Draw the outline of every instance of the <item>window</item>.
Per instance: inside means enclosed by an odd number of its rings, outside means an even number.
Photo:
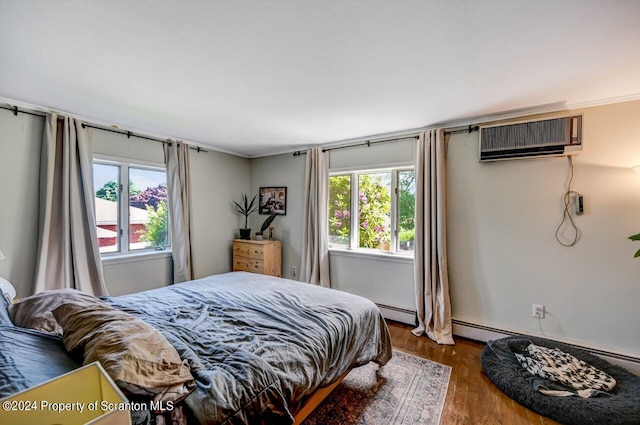
[[[415,173],[413,169],[390,169],[331,174],[329,180],[329,241],[331,247],[367,250],[378,250],[409,254],[413,252],[415,219]]]
[[[128,162],[108,160],[96,160],[93,165],[97,232],[100,252],[104,254],[142,252],[146,250],[162,250],[170,247],[167,201],[166,174],[164,168]]]
[[[350,246],[351,224],[351,175],[337,175],[329,177],[329,245]]]

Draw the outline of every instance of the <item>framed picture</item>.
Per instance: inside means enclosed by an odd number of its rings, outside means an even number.
[[[259,192],[259,214],[269,215],[274,213],[278,215],[286,215],[286,195],[287,187],[260,187]]]

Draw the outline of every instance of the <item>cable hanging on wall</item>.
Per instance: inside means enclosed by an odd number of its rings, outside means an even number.
[[[574,195],[580,199],[580,203],[577,209],[579,215],[581,214],[582,208],[581,202],[582,196],[581,194],[571,189],[571,185],[574,177],[574,168],[572,156],[570,155],[566,157],[568,158],[570,172],[570,176],[567,187],[567,191],[565,193],[563,198],[564,204],[563,218],[556,230],[555,237],[559,244],[566,247],[572,247],[579,241],[581,234],[580,230],[577,226],[574,221],[572,212],[570,208],[571,199],[571,195]],[[573,231],[573,239],[567,243],[562,241],[560,237],[560,231],[565,225],[566,222]]]

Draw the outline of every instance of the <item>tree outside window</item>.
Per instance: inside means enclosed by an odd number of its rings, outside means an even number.
[[[414,247],[415,229],[415,172],[412,170],[398,172],[399,187],[398,214],[398,251],[413,251]]]
[[[169,246],[168,235],[167,195],[166,178],[166,173],[162,171],[131,167],[129,167],[129,181],[135,192],[129,194],[130,227],[129,236],[130,249],[159,248]],[[146,211],[146,217],[141,221],[133,219],[134,208]]]
[[[334,245],[349,246],[350,241],[351,227],[351,175],[338,175],[329,177],[329,242]]]
[[[413,252],[415,217],[415,172],[410,169],[394,169],[374,172],[356,172],[329,176],[329,242],[334,247],[390,250],[392,252]],[[352,214],[357,214],[356,219],[352,221]],[[393,202],[393,197],[397,192],[397,198]],[[351,188],[354,181],[357,187]],[[351,238],[355,232],[355,241]],[[395,204],[395,211],[391,208]]]
[[[391,173],[378,173],[374,174],[363,174],[359,175],[358,195],[359,227],[359,248],[374,248],[389,249],[390,237],[391,193]]]

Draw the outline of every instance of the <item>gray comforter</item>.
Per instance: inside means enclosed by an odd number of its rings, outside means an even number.
[[[377,307],[371,302],[355,295],[284,279],[242,272],[222,274],[150,291],[107,299],[114,306],[137,316],[159,329],[184,359],[188,360],[198,388],[184,400],[201,424],[293,424],[292,410],[319,387],[330,384],[349,369],[373,361],[383,365],[391,358],[391,346],[387,327]]]

